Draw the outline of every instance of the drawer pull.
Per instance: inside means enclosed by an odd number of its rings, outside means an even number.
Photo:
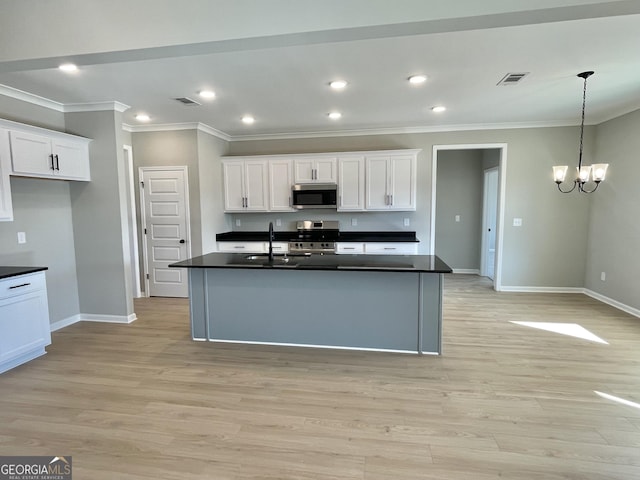
[[[15,285],[8,288],[10,289],[14,289],[24,287],[31,285],[31,283],[23,283],[25,284]]]
[[[245,246],[234,246],[234,249],[245,249]]]
[[[384,247],[384,250],[396,250],[396,248],[394,247]]]
[[[355,247],[343,247],[344,250],[355,250]]]

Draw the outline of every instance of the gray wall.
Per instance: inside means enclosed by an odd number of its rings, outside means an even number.
[[[188,130],[133,133],[132,138],[133,155],[136,185],[139,185],[138,167],[163,166],[188,166],[189,205],[191,218],[191,254],[195,256],[202,254],[202,242],[200,202],[199,170],[198,153],[197,130]],[[136,191],[136,198],[138,219],[140,217],[140,202],[139,191]],[[142,246],[141,238],[138,245]],[[140,225],[138,230],[142,232]]]
[[[438,152],[437,167],[435,246],[435,253],[454,269],[480,270],[481,236],[483,205],[483,150],[447,150]],[[456,214],[460,216],[460,222],[455,221]]]
[[[66,113],[66,121],[68,132],[94,139],[90,144],[91,182],[74,182],[70,184],[79,294],[81,312],[85,314],[127,316],[133,313],[133,299],[129,260],[129,242],[126,206],[126,189],[122,135],[122,114],[115,111]]]
[[[197,138],[199,165],[200,199],[200,217],[202,241],[202,253],[208,253],[216,250],[215,234],[231,230],[230,218],[223,213],[224,207],[222,172],[220,158],[225,155],[228,148],[228,142],[206,133],[197,131]],[[192,217],[191,220],[194,224],[198,219]]]
[[[68,182],[26,178],[12,177],[11,184],[14,214],[14,222],[0,222],[0,265],[48,266],[46,273],[50,322],[55,322],[76,315],[80,312],[76,273],[75,247],[74,242],[72,216]],[[17,244],[17,232],[26,232],[26,244]]]
[[[597,127],[596,163],[610,163],[607,177],[596,192],[582,200],[591,202],[588,249],[586,262],[588,266],[585,278],[585,287],[636,309],[640,309],[640,255],[637,250],[640,243],[640,189],[638,182],[640,171],[640,162],[638,158],[640,150],[640,110],[631,113],[604,123]],[[600,281],[601,272],[606,272],[606,281]]]

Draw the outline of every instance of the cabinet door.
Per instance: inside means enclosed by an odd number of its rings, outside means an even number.
[[[11,169],[11,163],[9,141],[9,131],[0,128],[0,221],[13,221],[12,199],[11,195],[9,174]]]
[[[389,157],[368,157],[366,160],[366,170],[365,174],[366,182],[366,210],[389,210],[388,187],[388,163]]]
[[[392,156],[389,161],[390,189],[390,204],[389,208],[393,210],[402,210],[404,211],[416,209],[416,178],[415,174],[416,164],[415,156]]]
[[[337,163],[336,158],[318,158],[315,163],[315,181],[323,183],[336,183],[337,179]]]
[[[50,344],[50,331],[46,293],[39,291],[0,300],[0,350],[0,364],[21,356]]]
[[[10,133],[10,140],[12,155],[12,160],[13,172],[17,174],[32,174],[51,177],[55,175],[55,163],[52,156],[51,143],[50,138],[35,134],[12,131]]]
[[[262,160],[245,161],[245,185],[246,211],[268,211],[268,165],[266,161]]]
[[[293,174],[292,161],[285,159],[274,159],[269,161],[268,165],[269,171],[269,188],[270,196],[269,207],[270,211],[291,211],[295,210],[291,206],[291,195],[293,180]]]
[[[294,179],[295,183],[311,183],[314,181],[315,173],[315,163],[313,159],[294,159]]]
[[[223,185],[225,204],[225,211],[231,212],[236,211],[243,211],[245,203],[244,194],[244,161],[230,161],[228,162],[223,162]]]
[[[342,158],[338,159],[338,186],[339,192],[338,211],[360,211],[364,210],[365,187],[364,174],[364,157],[358,157],[356,158]]]
[[[84,143],[75,142],[62,139],[53,139],[51,144],[52,152],[55,157],[55,174],[68,179],[89,181],[90,177],[88,145]]]

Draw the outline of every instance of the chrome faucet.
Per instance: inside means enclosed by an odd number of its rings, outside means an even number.
[[[269,262],[273,262],[274,258],[273,251],[273,245],[274,237],[273,222],[269,222],[269,243],[268,256]]]

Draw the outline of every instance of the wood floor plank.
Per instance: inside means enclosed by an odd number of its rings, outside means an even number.
[[[483,277],[448,275],[445,281],[442,357],[256,345],[212,344],[190,340],[187,300],[158,298],[135,300],[137,321],[129,325],[78,323],[53,333],[53,342],[47,355],[0,375],[0,455],[72,455],[76,479],[165,480],[189,479],[244,480],[382,480],[434,479],[523,480],[625,480],[640,478],[640,409],[599,397],[595,390],[640,403],[640,320],[581,294],[497,293]],[[514,324],[510,321],[578,323],[607,341],[607,345]]]

